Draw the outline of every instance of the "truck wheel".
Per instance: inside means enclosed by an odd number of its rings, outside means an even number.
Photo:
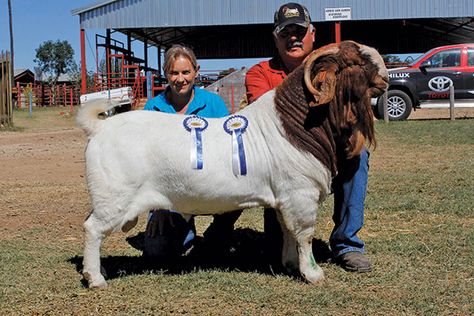
[[[412,102],[409,96],[405,92],[398,90],[389,90],[388,93],[388,101],[387,108],[389,120],[394,121],[406,120],[411,113],[412,109]],[[380,97],[377,105],[378,109],[378,113],[381,118],[383,118],[383,99],[384,98]]]

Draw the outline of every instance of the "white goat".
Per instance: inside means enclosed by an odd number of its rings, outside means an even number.
[[[223,129],[224,119],[207,119],[210,126],[202,133],[204,169],[192,170],[189,158],[191,137],[182,124],[184,116],[157,112],[133,111],[100,120],[98,114],[105,111],[111,104],[99,103],[86,106],[79,111],[77,121],[89,137],[86,152],[86,173],[93,209],[85,222],[84,276],[92,287],[105,287],[107,283],[100,271],[100,245],[105,236],[120,229],[126,231],[133,227],[139,214],[152,209],[174,209],[186,214],[194,215],[225,212],[259,206],[276,208],[284,234],[282,261],[288,269],[297,269],[308,282],[314,283],[324,279],[323,271],[315,262],[311,247],[318,205],[330,192],[331,180],[335,173],[336,146],[345,146],[347,156],[358,155],[366,137],[373,141],[373,125],[371,116],[370,97],[381,93],[387,86],[388,76],[381,57],[374,49],[352,42],[344,42],[324,47],[312,53],[303,66],[294,71],[276,91],[270,91],[239,113],[248,119],[249,125],[243,136],[248,170],[246,176],[235,177],[232,171],[232,155],[231,138]],[[341,88],[352,92],[350,85],[359,87],[350,96],[335,96]],[[351,82],[339,77],[346,73],[357,73],[357,82]],[[313,122],[315,108],[309,106],[319,105],[317,122]]]

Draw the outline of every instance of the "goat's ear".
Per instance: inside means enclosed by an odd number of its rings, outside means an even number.
[[[331,101],[335,97],[336,79],[336,75],[334,71],[330,70],[321,70],[315,76],[311,83],[314,89],[309,89],[313,94],[315,101],[309,103],[309,106],[312,107],[319,105],[325,104]]]

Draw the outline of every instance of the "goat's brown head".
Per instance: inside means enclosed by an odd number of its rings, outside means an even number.
[[[304,62],[304,80],[307,88],[314,98],[308,105],[312,107],[329,103],[330,119],[338,143],[343,146],[348,158],[358,155],[362,149],[366,139],[370,144],[375,146],[373,115],[370,98],[380,96],[388,88],[388,74],[382,58],[375,49],[352,41],[345,41],[340,43],[327,45],[311,53]]]

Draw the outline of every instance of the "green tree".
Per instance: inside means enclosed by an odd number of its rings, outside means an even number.
[[[41,44],[36,50],[36,57],[34,60],[37,64],[45,76],[48,83],[52,86],[53,96],[53,102],[56,103],[56,97],[55,93],[58,80],[61,75],[70,72],[75,64],[73,57],[74,57],[74,50],[67,40],[63,41],[58,40],[54,42],[50,40]]]
[[[58,40],[54,42],[50,40],[41,44],[36,50],[36,55],[35,62],[46,76],[51,84],[55,85],[61,75],[69,72],[75,64],[73,57],[74,57],[74,50],[67,40],[63,41]]]

